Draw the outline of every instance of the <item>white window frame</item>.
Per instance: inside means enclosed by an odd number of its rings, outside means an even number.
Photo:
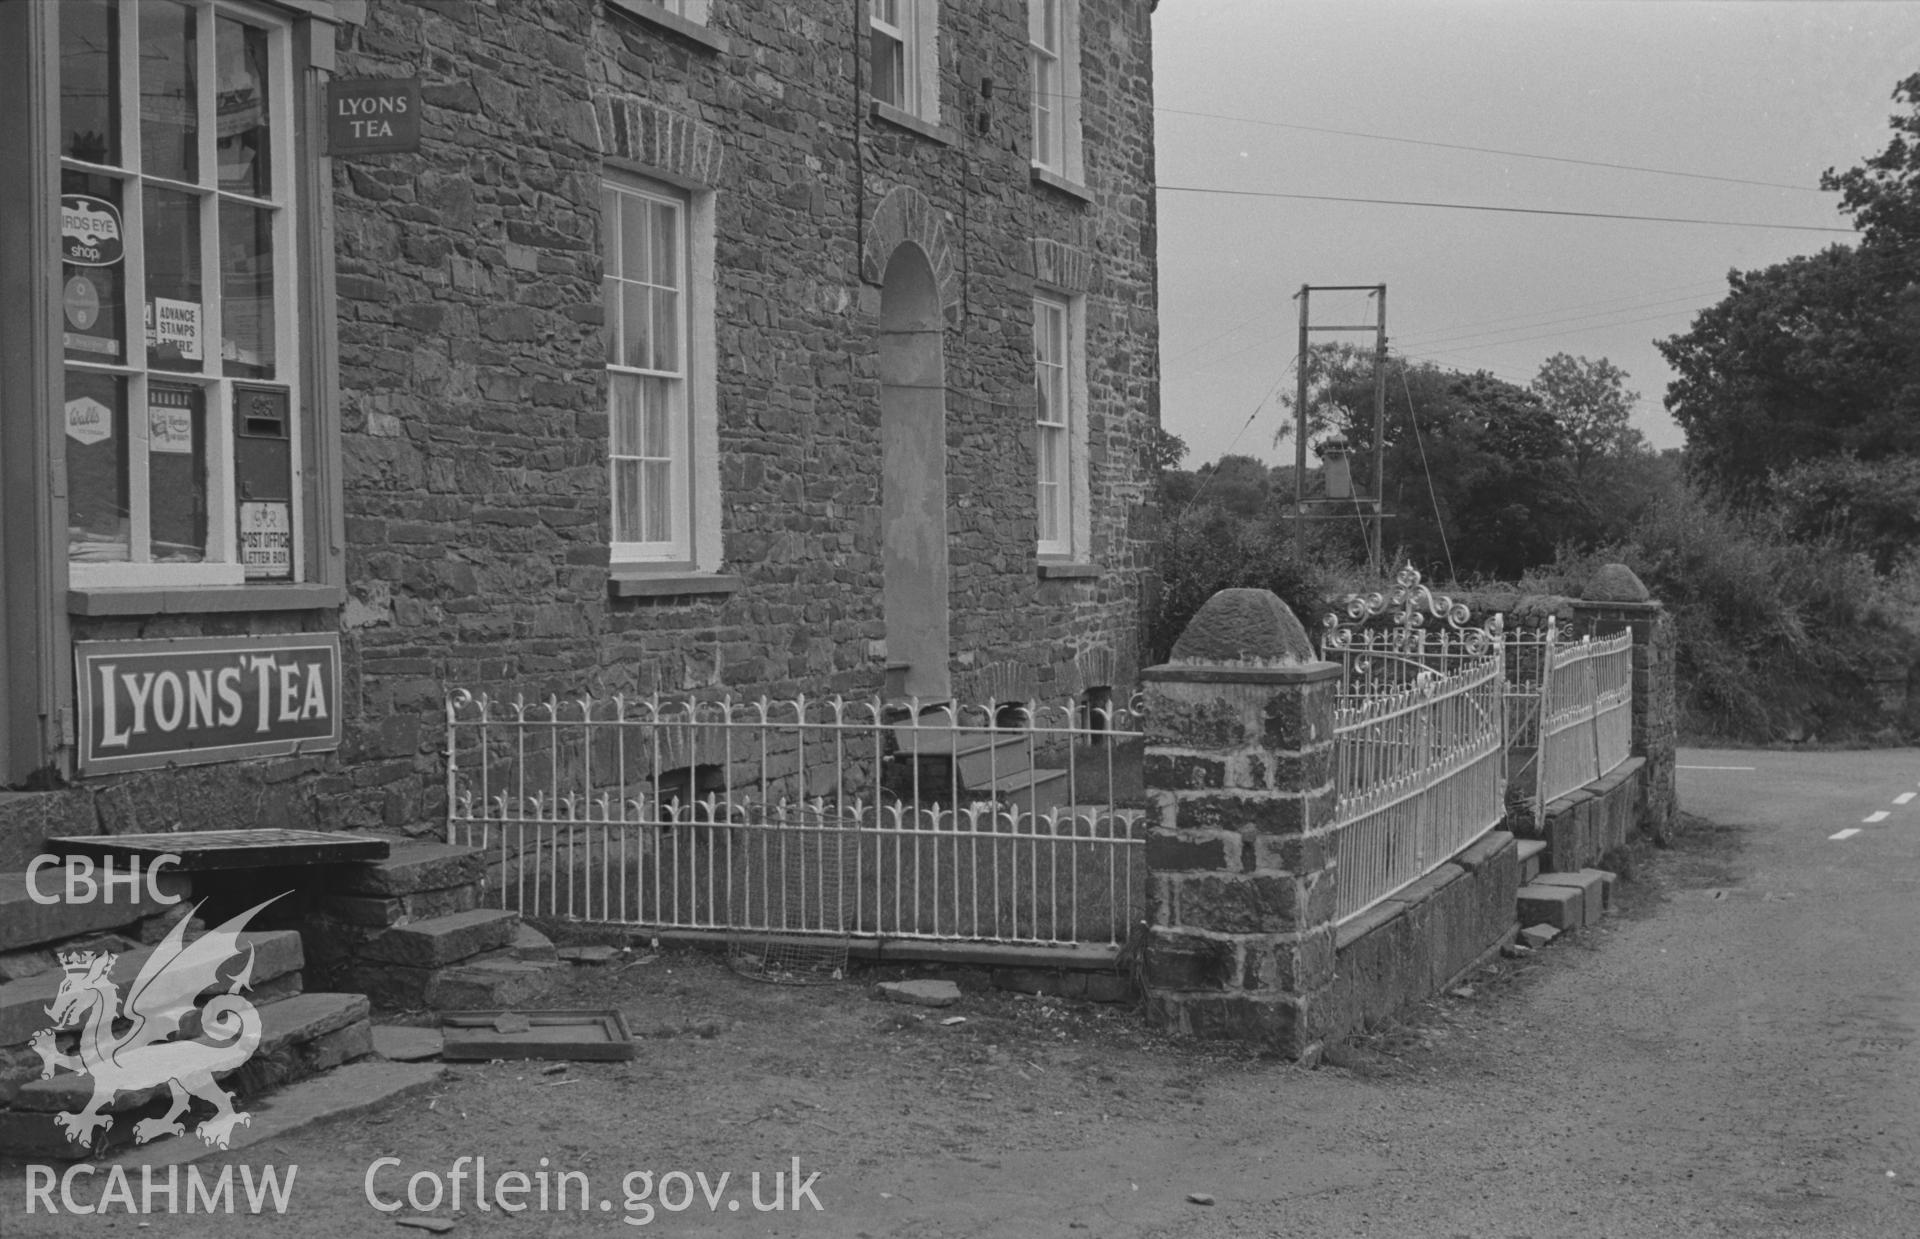
[[[928,123],[937,124],[939,119],[938,61],[937,56],[938,0],[868,0],[868,66],[870,95],[879,103],[896,108]],[[874,66],[873,41],[884,39],[892,45],[899,69],[897,98],[891,81],[883,85]]]
[[[710,0],[646,0],[671,14],[698,25],[708,25]]]
[[[219,188],[216,120],[207,115],[199,125],[195,183],[148,176],[141,170],[139,0],[116,0],[120,34],[116,70],[120,80],[118,165],[98,165],[61,155],[60,168],[120,181],[124,245],[123,334],[127,356],[112,364],[63,356],[63,369],[125,378],[129,560],[105,562],[67,560],[70,588],[185,588],[246,583],[238,552],[238,496],[233,428],[234,384],[271,386],[284,391],[288,402],[292,582],[305,581],[306,477],[302,457],[303,422],[299,308],[303,303],[295,244],[299,225],[295,139],[293,30],[289,20],[257,7],[220,0],[188,0],[196,16],[195,73],[203,99],[218,86],[216,17],[234,20],[267,32],[270,73],[268,88],[271,198],[257,199]],[[200,222],[202,367],[196,372],[153,369],[147,364],[144,317],[146,307],[144,189],[149,185],[195,195],[204,201]],[[148,398],[151,383],[197,387],[201,391],[206,461],[207,543],[202,563],[152,562]],[[225,199],[272,210],[275,375],[269,379],[227,375],[221,353],[223,288],[217,204]]]
[[[621,568],[713,572],[720,566],[720,510],[713,317],[713,193],[686,189],[610,166],[602,171],[603,196],[622,203],[671,205],[677,221],[678,311],[676,326],[680,354],[673,369],[645,368],[608,361],[608,510],[611,565],[617,574]],[[670,492],[667,507],[671,527],[666,537],[649,541],[621,539],[618,470],[625,456],[615,455],[619,375],[670,379],[675,395],[669,432]],[[623,329],[623,299],[612,294],[626,284],[618,255],[619,220],[603,219],[605,329],[615,341]]]
[[[1091,513],[1088,502],[1088,440],[1084,298],[1040,289],[1034,295],[1036,554],[1043,559],[1078,561],[1088,552]],[[1046,474],[1049,458],[1053,466],[1051,478]],[[1052,438],[1051,457],[1045,444]]]
[[[1078,0],[1028,0],[1031,108],[1033,117],[1031,165],[1079,184],[1085,177],[1082,162]]]

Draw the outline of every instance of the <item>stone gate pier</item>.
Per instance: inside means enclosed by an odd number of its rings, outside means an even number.
[[[1159,816],[1145,840],[1149,880],[1144,975],[1150,1021],[1192,1035],[1259,1042],[1295,1059],[1316,1057],[1326,1032],[1315,1003],[1335,979],[1334,870],[1330,833],[1335,805],[1334,705],[1341,669],[1317,657],[1300,622],[1279,598],[1266,590],[1236,589],[1219,592],[1202,607],[1174,647],[1168,664],[1142,671],[1147,698],[1145,783]]]

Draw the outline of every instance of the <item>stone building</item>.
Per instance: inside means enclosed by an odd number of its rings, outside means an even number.
[[[0,789],[0,869],[14,868],[42,834],[255,825],[428,829],[441,811],[441,717],[448,689],[1062,696],[1132,688],[1157,373],[1150,0],[0,0],[0,289]]]

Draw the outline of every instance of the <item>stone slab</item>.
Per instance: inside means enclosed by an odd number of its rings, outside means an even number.
[[[1520,888],[1517,893],[1518,920],[1527,925],[1544,923],[1560,930],[1578,929],[1584,921],[1585,897],[1583,890],[1578,887],[1544,885],[1536,883]]]
[[[251,1122],[234,1130],[228,1153],[282,1138],[324,1122],[360,1115],[428,1089],[438,1082],[446,1069],[439,1063],[398,1063],[369,1060],[344,1066],[323,1076],[297,1083],[271,1096],[249,1103]],[[161,1166],[187,1164],[216,1153],[192,1135],[160,1141],[114,1159],[117,1164]]]
[[[916,979],[896,982],[881,982],[878,988],[883,995],[892,1001],[938,1008],[946,1007],[958,1002],[962,994],[954,982],[941,980]]]
[[[1583,899],[1581,925],[1592,925],[1600,922],[1605,910],[1604,885],[1598,870],[1583,870],[1575,873],[1548,873],[1540,875],[1533,885],[1569,887],[1581,891]]]
[[[0,985],[0,1047],[22,1044],[48,1023],[44,1008],[51,1003],[65,974],[58,969]],[[256,985],[302,968],[305,959],[298,932],[293,929],[242,933],[239,942],[243,949],[251,945],[255,951],[252,978]],[[122,994],[152,954],[153,947],[145,947],[120,955],[110,977],[122,986]]]
[[[524,961],[499,961],[479,964],[467,964],[441,970],[431,975],[426,988],[425,1005],[436,1010],[451,1010],[521,1006],[535,999],[553,983],[558,969],[556,964]]]
[[[374,1025],[372,1029],[373,1052],[385,1059],[396,1062],[412,1062],[438,1057],[443,1049],[443,1037],[440,1029],[390,1025]]]
[[[424,968],[435,968],[450,965],[491,950],[507,947],[513,940],[519,921],[518,913],[501,909],[477,909],[394,926],[363,944],[358,953],[361,959]]]
[[[384,928],[412,920],[428,919],[476,909],[480,905],[482,891],[477,883],[435,890],[421,891],[402,896],[352,895],[326,895],[319,902],[319,909],[323,914],[345,923],[366,928]]]
[[[390,854],[383,860],[340,867],[334,876],[334,893],[385,896],[403,896],[422,891],[443,889],[480,882],[484,874],[484,859],[479,850],[443,843],[420,840],[392,841]]]
[[[1520,932],[1519,936],[1522,943],[1532,949],[1541,949],[1556,939],[1561,931],[1548,924],[1538,924],[1525,927]]]
[[[256,1060],[316,1040],[368,1018],[369,1008],[365,997],[355,994],[319,993],[291,997],[259,1008],[262,1038],[251,1059]],[[72,1110],[86,1103],[94,1091],[91,1077],[63,1071],[50,1079],[33,1080],[21,1087],[13,1102],[16,1109],[37,1111]],[[164,1096],[168,1091],[165,1082],[118,1094],[108,1108],[112,1113],[123,1113]],[[220,1072],[216,1077],[225,1080],[235,1072]]]
[[[510,949],[514,959],[530,962],[552,962],[558,960],[558,953],[553,943],[548,937],[532,927],[522,923],[517,927]]]
[[[91,902],[42,904],[32,899],[24,872],[0,873],[0,952],[10,952],[93,933],[124,929],[148,917],[168,911],[173,906],[149,898],[144,870],[138,899],[123,885],[111,890],[112,902],[107,902],[104,888]],[[184,897],[189,891],[188,879],[167,868],[153,881],[163,896]],[[36,886],[43,896],[64,895],[64,871],[50,868],[36,874]]]
[[[620,955],[620,950],[608,945],[598,944],[562,947],[556,951],[556,958],[573,964],[594,965],[607,963]]]
[[[333,864],[350,861],[376,861],[388,854],[389,841],[337,832],[265,828],[251,829],[60,837],[47,840],[48,850],[57,854],[150,859],[165,855],[176,856],[179,871]]]

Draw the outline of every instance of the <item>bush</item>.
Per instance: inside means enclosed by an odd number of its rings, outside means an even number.
[[[1311,558],[1304,568],[1295,566],[1291,532],[1277,522],[1241,519],[1221,510],[1207,506],[1168,522],[1158,547],[1157,584],[1146,605],[1146,636],[1150,663],[1164,662],[1181,633],[1201,606],[1216,593],[1226,588],[1263,588],[1278,594],[1311,633],[1318,626],[1325,596],[1321,569]]]
[[[1870,556],[1846,546],[1832,534],[1794,539],[1776,516],[1737,510],[1688,486],[1665,496],[1645,513],[1625,542],[1582,556],[1563,558],[1555,573],[1575,589],[1601,562],[1618,561],[1632,568],[1675,619],[1682,730],[1692,734],[1761,742],[1813,732],[1833,739],[1870,732],[1883,724],[1871,705],[1870,680],[1877,666],[1911,659],[1918,643],[1904,624],[1900,591],[1920,586],[1920,570],[1909,587],[1876,573]]]

